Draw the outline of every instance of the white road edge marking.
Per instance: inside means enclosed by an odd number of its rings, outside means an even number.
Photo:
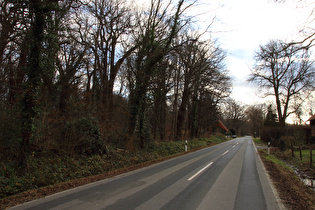
[[[258,151],[256,146],[254,142],[254,148],[256,153],[258,154]]]
[[[200,170],[195,174],[188,179],[188,181],[190,181],[200,174],[201,173],[206,169],[212,165],[213,163],[214,162],[210,162],[210,163]]]

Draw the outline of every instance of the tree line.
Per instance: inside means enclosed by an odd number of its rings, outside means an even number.
[[[23,174],[27,168],[27,158],[32,150],[53,150],[69,154],[79,154],[106,153],[107,145],[113,144],[130,149],[146,147],[152,139],[167,140],[180,140],[188,137],[192,138],[201,136],[210,131],[213,124],[218,119],[219,105],[229,95],[231,83],[224,65],[225,52],[213,41],[201,39],[201,35],[192,29],[191,18],[184,12],[193,5],[186,0],[172,1],[152,0],[150,5],[145,9],[133,8],[125,0],[94,0],[90,1],[68,0],[63,1],[39,0],[3,0],[0,5],[0,99],[1,107],[0,122],[1,158],[16,160],[19,171]]]
[[[148,6],[141,9],[133,6],[127,0],[60,0],[3,0],[0,5],[0,156],[2,160],[14,160],[20,175],[27,171],[27,158],[34,150],[49,150],[61,154],[103,154],[108,152],[108,145],[133,150],[149,147],[152,141],[180,140],[205,136],[217,130],[216,124],[218,119],[222,120],[226,126],[238,134],[259,134],[264,119],[265,107],[258,105],[246,107],[229,98],[231,83],[225,64],[225,53],[213,39],[204,40],[204,34],[193,28],[194,17],[189,16],[187,10],[195,5],[187,0],[152,0]],[[313,90],[314,73],[308,50],[313,44],[313,35],[300,43],[284,43],[280,41],[273,41],[266,46],[262,46],[255,56],[258,65],[253,69],[251,80],[262,87],[270,87],[278,92],[270,93],[277,97],[276,106],[281,125],[289,115],[300,110],[303,99],[301,90]],[[291,104],[294,95],[295,104]]]

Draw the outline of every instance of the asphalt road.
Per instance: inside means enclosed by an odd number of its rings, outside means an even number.
[[[221,144],[191,153],[141,169],[111,178],[59,193],[34,201],[11,208],[14,209],[90,209],[111,209],[116,210],[141,209],[145,210],[164,209],[174,210],[195,209],[229,209],[240,210],[248,209],[252,210],[269,209],[282,209],[281,205],[278,201],[267,178],[264,170],[253,143],[250,136],[236,139]]]

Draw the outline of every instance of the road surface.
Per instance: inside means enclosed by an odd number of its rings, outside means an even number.
[[[178,209],[182,210],[187,209],[212,209],[227,209],[241,210],[248,209],[252,210],[269,209],[281,209],[283,208],[277,199],[267,178],[261,162],[258,156],[253,143],[251,137],[239,138],[188,154],[144,168],[63,192],[21,205],[11,208],[15,209],[90,209],[122,210],[133,209],[143,210],[166,209],[173,210]]]

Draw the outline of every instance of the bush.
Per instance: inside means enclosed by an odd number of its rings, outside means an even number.
[[[284,128],[275,126],[276,127],[263,127],[260,133],[261,135],[261,140],[267,143],[270,142],[273,146],[280,147],[281,150],[285,149],[285,144],[281,139],[280,141],[281,136],[285,135],[285,130]]]
[[[21,140],[21,126],[22,126],[20,117],[19,115],[20,111],[19,109],[15,107],[10,109],[2,104],[0,106],[2,106],[0,110],[0,159],[4,160],[13,159],[16,154],[16,152],[19,148]]]
[[[213,135],[209,138],[206,139],[208,145],[211,144],[215,143],[215,144],[223,142],[227,140],[226,136],[225,135],[221,133],[216,133],[218,134]]]
[[[82,118],[72,121],[66,123],[64,131],[64,137],[65,141],[63,145],[68,151],[72,151],[76,154],[94,155],[95,154],[104,155],[107,151],[106,146],[101,134],[99,125],[96,119],[92,117],[86,118],[88,117],[82,117]]]
[[[194,139],[190,141],[188,141],[188,148],[191,149],[199,148],[204,147],[208,145],[207,140],[208,139]]]
[[[171,155],[184,151],[184,142],[182,141],[170,141],[168,142],[162,142],[158,143],[155,150],[159,155],[163,156],[167,156]]]

